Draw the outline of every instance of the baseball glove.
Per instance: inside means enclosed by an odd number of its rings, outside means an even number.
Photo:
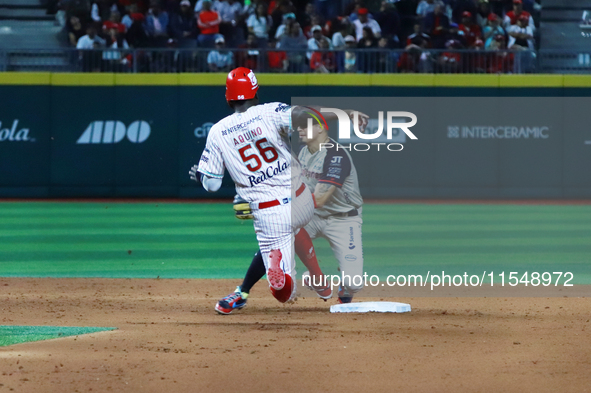
[[[248,202],[236,195],[233,202],[233,210],[234,208],[236,218],[241,219],[239,220],[253,219],[252,211]]]

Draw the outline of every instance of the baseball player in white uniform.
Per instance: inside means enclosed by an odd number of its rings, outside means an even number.
[[[211,129],[198,166],[194,166],[190,172],[191,178],[197,181],[197,171],[204,188],[213,193],[220,188],[225,169],[227,169],[236,186],[237,194],[250,204],[254,218],[254,226],[271,291],[274,297],[281,302],[288,302],[296,293],[295,264],[293,253],[293,231],[306,225],[313,216],[314,204],[311,192],[300,179],[300,171],[297,159],[293,159],[289,145],[285,139],[291,130],[291,106],[279,103],[258,104],[258,86],[255,74],[248,68],[241,67],[230,71],[226,83],[226,100],[235,113],[217,122]]]
[[[295,117],[300,137],[305,144],[298,155],[302,170],[302,176],[306,186],[314,190],[314,196],[316,209],[313,219],[299,231],[312,238],[323,237],[327,239],[339,264],[339,268],[343,281],[339,291],[339,303],[351,303],[354,293],[362,289],[363,259],[361,230],[362,222],[361,214],[363,200],[360,194],[356,169],[349,154],[344,148],[336,149],[338,143],[328,137],[328,130],[316,121],[313,125],[311,138],[307,133],[307,116]],[[264,274],[263,264],[260,252],[255,255],[242,284],[236,292],[218,301],[215,308],[218,312],[227,314],[246,305],[248,294],[252,287]],[[305,265],[311,259],[316,260],[314,249],[302,246],[297,254]],[[323,297],[319,291],[324,283],[317,282],[313,274],[307,286],[317,291],[318,295],[325,300],[331,296]],[[359,113],[360,129],[366,125],[368,118],[365,114]],[[249,213],[236,208],[238,202],[234,201],[237,217],[242,218]],[[357,276],[357,280],[352,279]]]

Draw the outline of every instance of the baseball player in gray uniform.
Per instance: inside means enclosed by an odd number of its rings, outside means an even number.
[[[342,280],[338,295],[339,303],[350,303],[355,293],[362,289],[363,263],[362,236],[362,208],[363,200],[360,194],[356,169],[348,152],[341,146],[337,150],[337,142],[329,138],[328,131],[324,126],[313,120],[312,135],[308,137],[306,117],[296,117],[293,125],[298,131],[300,138],[305,145],[300,151],[298,158],[301,164],[301,178],[306,186],[312,190],[316,208],[312,219],[301,231],[306,232],[312,239],[320,237],[327,239],[339,264]],[[246,306],[248,294],[255,283],[263,277],[265,273],[262,257],[259,250],[255,255],[239,290],[218,301],[215,309],[222,314],[229,314],[234,310]],[[241,201],[235,201],[236,216],[242,219],[250,213],[243,208]],[[314,247],[303,251],[311,255],[303,255],[298,251],[298,255],[303,262],[315,257]],[[305,285],[316,291],[320,297],[327,301],[317,290],[323,283],[309,282]],[[367,115],[359,113],[360,128],[364,128],[368,119]],[[359,280],[353,280],[356,275]],[[238,299],[236,293],[241,293]]]
[[[314,191],[315,209],[313,218],[304,228],[312,239],[323,237],[328,241],[338,263],[341,276],[341,287],[339,291],[339,302],[344,303],[351,302],[354,293],[362,289],[361,278],[363,274],[362,229],[362,208],[363,200],[360,193],[357,172],[349,153],[335,141],[328,136],[328,131],[322,125],[315,122],[312,128],[313,132],[310,138],[307,128],[301,125],[297,125],[300,138],[305,145],[300,151],[298,158],[302,167],[302,179],[307,186]]]

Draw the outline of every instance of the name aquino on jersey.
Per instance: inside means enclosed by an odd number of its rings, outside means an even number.
[[[248,131],[233,138],[234,147],[245,143],[246,142],[250,141],[257,137],[262,135],[263,133],[260,127],[255,128],[257,129],[252,130],[248,130]]]
[[[249,182],[251,187],[258,185],[275,176],[284,172],[290,167],[289,163],[285,161],[277,160],[275,164],[269,166],[264,170],[259,171],[256,175],[252,175],[248,177]]]

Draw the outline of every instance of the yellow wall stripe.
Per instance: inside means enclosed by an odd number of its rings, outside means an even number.
[[[564,87],[584,87],[591,88],[591,75],[564,75]]]
[[[259,85],[278,85],[287,86],[300,85],[305,86],[308,82],[306,74],[291,74],[265,73],[256,74]]]
[[[179,85],[195,86],[193,85],[202,86],[221,86],[225,85],[227,73],[179,73]]]
[[[115,85],[126,86],[140,86],[144,85],[159,86],[179,86],[179,74],[173,73],[161,73],[159,74],[115,74]]]
[[[0,72],[0,85],[49,85],[51,81],[50,78],[51,78],[50,73],[35,73],[13,72]]]
[[[462,74],[287,74],[259,73],[257,77],[261,86],[286,86],[290,85],[311,86],[376,86],[443,87],[482,87],[487,88],[502,87],[549,87],[553,88],[572,87],[591,88],[591,75],[530,74],[518,75]],[[179,85],[194,86],[223,86],[226,77],[225,73],[139,74],[80,73],[18,72],[0,72],[0,85],[44,85],[67,86],[175,86]]]
[[[436,74],[434,81],[434,86],[445,87],[499,87],[499,75],[491,74]]]
[[[115,74],[111,73],[52,73],[50,74],[51,85],[58,86],[113,86],[115,83]]]
[[[434,86],[435,80],[435,74],[416,74],[406,73],[404,74],[371,74],[370,80],[371,82],[371,86],[394,86],[392,87],[401,86],[428,87]]]
[[[564,75],[554,74],[515,74],[511,75],[500,75],[500,87],[564,87]]]
[[[303,75],[307,75],[307,85],[316,86],[370,86],[371,74],[330,74],[312,73]]]

